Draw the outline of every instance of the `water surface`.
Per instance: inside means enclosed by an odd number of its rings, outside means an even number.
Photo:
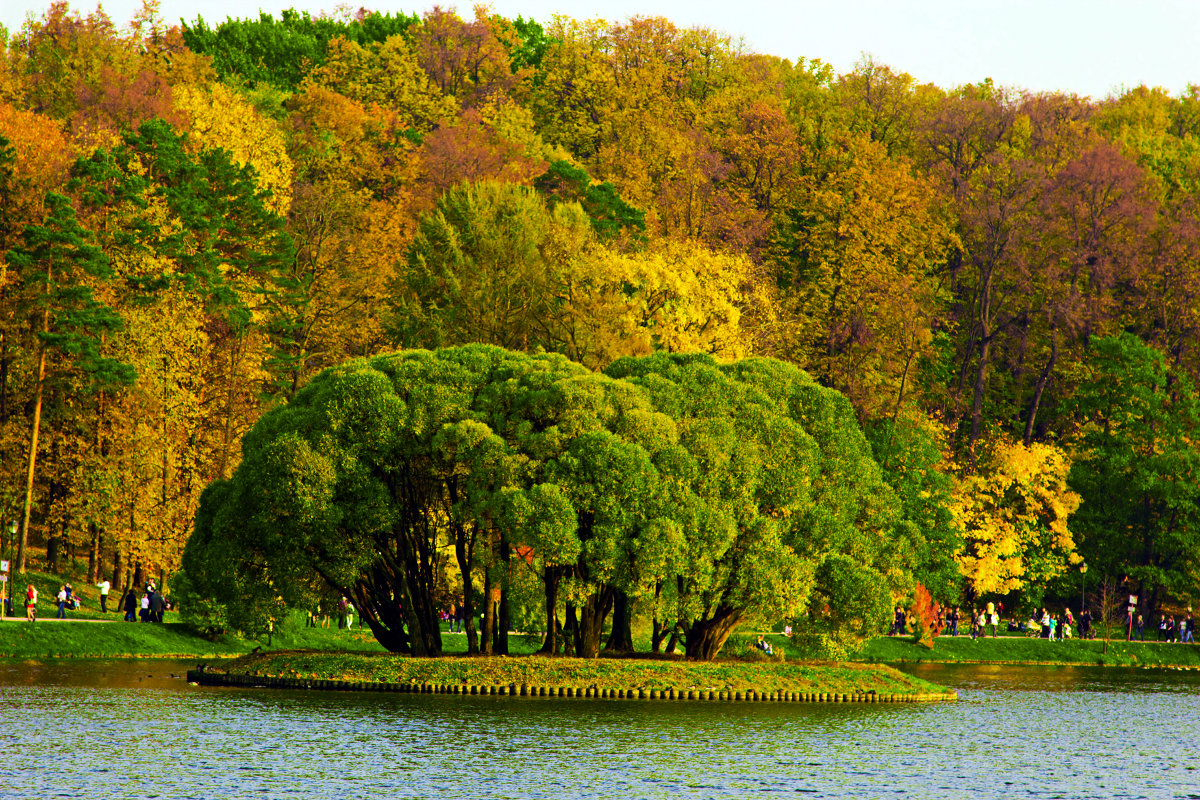
[[[737,798],[763,795],[850,798],[1200,798],[1200,674],[1135,670],[915,665],[909,670],[960,690],[960,703],[915,706],[688,703],[222,689],[189,686],[179,677],[191,662],[0,662],[0,749],[0,798],[372,798],[407,797],[456,798]]]

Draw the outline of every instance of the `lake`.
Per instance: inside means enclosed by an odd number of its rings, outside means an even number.
[[[1200,673],[1116,669],[914,665],[908,671],[959,690],[960,702],[907,706],[696,703],[221,689],[189,686],[181,676],[195,661],[119,661],[0,662],[0,798],[373,798],[713,798],[769,795],[850,798],[1200,798]]]

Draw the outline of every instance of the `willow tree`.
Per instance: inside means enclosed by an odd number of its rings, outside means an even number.
[[[558,354],[524,355],[489,346],[473,345],[432,351],[414,350],[353,362],[322,372],[289,403],[267,414],[244,440],[244,458],[235,475],[206,489],[183,564],[190,589],[226,608],[231,625],[259,625],[242,598],[253,595],[259,608],[281,604],[311,606],[321,588],[351,597],[380,642],[391,650],[434,656],[441,652],[435,589],[447,550],[458,560],[469,617],[476,575],[485,580],[483,638],[472,650],[503,649],[506,566],[517,552],[534,560],[544,579],[549,652],[561,625],[576,656],[596,657],[613,606],[669,596],[687,630],[689,656],[711,659],[737,624],[751,614],[795,615],[815,588],[815,570],[831,551],[854,557],[867,569],[878,568],[881,547],[869,534],[890,518],[867,493],[885,495],[847,402],[795,369],[769,360],[720,365],[703,355],[622,360],[611,375],[592,372]],[[492,612],[493,588],[501,591],[500,608]],[[845,438],[826,429],[850,425]]]
[[[750,359],[721,365],[707,355],[662,355],[617,361],[606,372],[632,380],[652,397],[655,407],[678,421],[680,452],[672,454],[672,476],[691,490],[678,501],[688,539],[686,564],[657,593],[661,611],[676,618],[690,658],[712,659],[732,632],[747,617],[820,619],[841,601],[838,583],[821,580],[830,571],[820,569],[830,557],[848,558],[876,579],[869,583],[882,595],[902,585],[913,528],[903,525],[893,493],[884,483],[846,397],[819,385],[800,369],[769,359]],[[855,623],[867,629],[884,620],[871,618]]]

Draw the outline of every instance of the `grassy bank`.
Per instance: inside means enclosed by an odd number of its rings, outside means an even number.
[[[1041,664],[1085,664],[1092,665],[1200,668],[1200,646],[1174,643],[1109,641],[1106,649],[1104,640],[1070,640],[1058,642],[1015,636],[1003,636],[973,640],[967,636],[937,638],[932,649],[919,645],[910,637],[881,637],[868,642],[858,656],[864,661],[890,663],[913,662],[965,663],[978,662],[1003,662]]]
[[[108,622],[39,621],[31,624],[22,620],[8,619],[0,623],[0,657],[29,659],[46,658],[200,657],[231,657],[250,652],[255,648],[315,648],[332,651],[350,650],[379,652],[383,650],[368,632],[305,627],[302,622],[288,622],[270,637],[244,638],[230,635],[211,640],[195,635],[184,624],[167,622],[161,624]]]
[[[31,659],[42,658],[85,658],[230,656],[248,652],[255,645],[232,637],[222,637],[213,642],[196,636],[179,623],[156,624],[43,622],[6,621],[0,624],[0,657]]]
[[[308,651],[276,651],[247,655],[222,666],[229,673],[259,676],[401,683],[490,686],[528,685],[578,689],[707,690],[903,694],[940,693],[945,689],[882,665],[856,664],[816,664],[787,661],[723,661],[700,663],[672,660],[611,658],[589,659],[530,657],[446,657],[434,659],[417,659],[384,654],[344,653],[337,654]]]

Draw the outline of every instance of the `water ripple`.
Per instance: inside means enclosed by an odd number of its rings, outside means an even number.
[[[1195,675],[1143,675],[1050,671],[995,674],[964,668],[930,678],[962,686],[960,703],[929,706],[835,706],[709,704],[215,690],[140,674],[136,685],[25,675],[11,667],[0,673],[0,708],[11,727],[1,741],[8,758],[0,763],[0,798],[373,798],[672,798],[741,798],[767,794],[851,798],[1196,798],[1200,772],[1188,764],[1200,735],[1200,683]],[[105,665],[105,674],[120,673],[120,666]]]

